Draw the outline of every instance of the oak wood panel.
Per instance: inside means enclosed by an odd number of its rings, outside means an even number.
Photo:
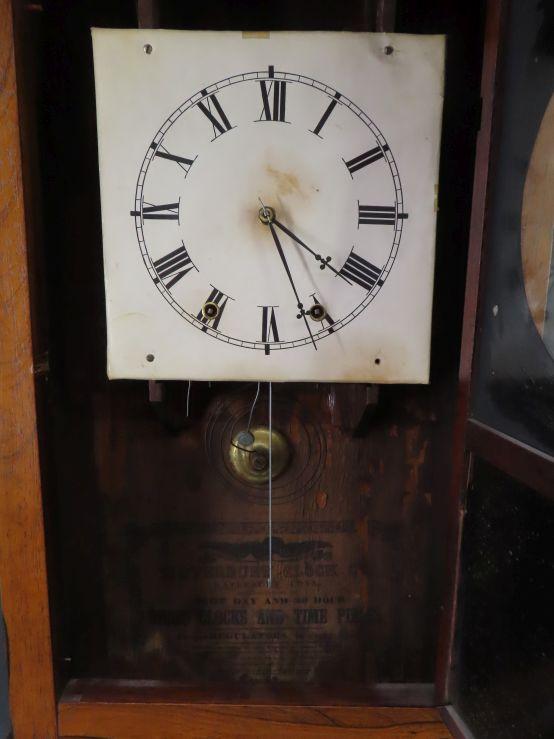
[[[10,668],[10,700],[13,728],[17,739],[56,737],[56,720],[50,636],[40,473],[37,438],[25,219],[12,16],[10,0],[0,0],[0,368],[0,525],[3,533],[0,539],[0,584],[8,637]]]
[[[204,560],[208,547],[236,542],[240,530],[242,544],[261,545],[265,532],[267,512],[260,506],[254,506],[228,474],[219,452],[228,430],[249,411],[253,388],[206,388],[208,407],[204,414],[200,406],[202,388],[193,388],[191,414],[202,413],[188,433],[171,436],[159,425],[144,401],[145,389],[137,385],[127,389],[116,386],[98,410],[97,454],[100,487],[104,494],[108,623],[111,640],[111,665],[94,670],[103,676],[218,681],[238,679],[243,672],[264,680],[276,650],[267,640],[257,640],[257,651],[230,650],[226,636],[230,627],[204,624],[205,615],[216,615],[217,607],[203,605],[207,598],[227,598],[222,607],[228,611],[247,588],[256,605],[247,607],[247,624],[257,632],[257,611],[267,598],[266,582],[248,574],[250,582],[240,582],[236,572],[242,560]],[[317,538],[330,550],[332,573],[319,576],[314,587],[293,570],[283,574],[284,592],[274,589],[273,596],[289,595],[293,587],[313,605],[315,597],[328,596],[336,601],[328,606],[326,623],[300,639],[281,639],[274,677],[304,685],[303,668],[310,669],[311,682],[369,686],[376,681],[422,681],[432,665],[431,627],[426,615],[429,584],[418,581],[418,569],[428,556],[428,500],[423,496],[432,455],[425,440],[435,423],[420,416],[417,429],[408,417],[400,422],[401,404],[413,391],[402,392],[378,436],[372,433],[372,443],[351,437],[344,412],[350,408],[342,394],[349,388],[322,391],[286,387],[274,389],[274,427],[292,430],[296,460],[274,490],[275,500],[295,487],[307,460],[304,437],[315,447],[319,438],[313,429],[321,427],[340,459],[322,468],[318,484],[298,497],[274,505],[274,533],[290,546]],[[355,608],[358,601],[369,615],[365,620],[337,626],[337,607]],[[254,423],[262,423],[267,406],[264,393],[254,414]],[[282,608],[293,634],[298,632],[290,602]],[[218,512],[216,524],[209,526],[213,510]],[[320,647],[330,643],[334,647],[325,655]],[[286,562],[275,559],[275,567],[285,568]],[[315,639],[325,629],[326,642]],[[309,637],[311,652],[302,649]],[[204,449],[204,437],[210,437],[208,450]],[[300,429],[298,412],[304,420]]]
[[[382,737],[386,739],[449,739],[451,735],[440,718],[437,709],[397,708],[326,707],[223,705],[218,704],[204,705],[117,704],[94,703],[61,703],[59,709],[60,736],[96,737],[103,739],[176,739],[192,736],[196,739],[210,739],[279,737],[283,739],[296,739],[301,737],[353,739],[359,737]]]

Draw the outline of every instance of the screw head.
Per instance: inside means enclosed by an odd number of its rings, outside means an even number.
[[[267,469],[269,464],[269,459],[267,454],[263,452],[254,452],[251,456],[251,465],[253,469],[259,472],[263,471]]]
[[[327,314],[325,309],[323,305],[316,303],[309,309],[308,314],[312,320],[317,321],[323,321]]]
[[[208,301],[203,305],[202,310],[202,314],[205,319],[210,320],[214,320],[219,314],[220,309],[218,304],[210,301]]]

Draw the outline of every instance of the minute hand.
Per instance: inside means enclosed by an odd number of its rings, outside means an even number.
[[[322,262],[320,269],[327,267],[338,276],[342,278],[346,282],[351,285],[352,283],[331,265],[328,260],[325,260],[322,256],[318,254],[300,239],[291,231],[276,219],[272,222],[281,230],[289,236],[290,238],[301,246],[314,256],[316,260]]]
[[[300,311],[299,318],[301,314],[315,349],[318,350],[310,328],[301,302],[293,280],[292,275],[273,224],[273,222],[269,222],[268,224],[277,249],[291,285],[297,301],[297,305]]]

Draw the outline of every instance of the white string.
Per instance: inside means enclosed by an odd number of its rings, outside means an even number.
[[[271,589],[272,583],[272,383],[268,382],[269,408],[269,471],[268,494],[268,505],[269,509],[268,520],[269,535],[268,556],[268,560],[269,570],[268,574],[267,587]]]
[[[187,395],[186,400],[186,415],[187,419],[189,417],[190,403],[191,383],[191,380],[189,380],[188,383]]]
[[[260,382],[258,382],[257,385],[257,389],[253,403],[250,410],[249,418],[247,428],[248,433],[250,430],[252,419],[253,413],[259,396],[260,390]]]

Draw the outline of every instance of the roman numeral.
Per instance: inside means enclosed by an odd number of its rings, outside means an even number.
[[[333,100],[329,104],[315,128],[313,129],[312,133],[318,135],[336,106],[341,96],[340,93],[336,92]]]
[[[270,82],[268,86],[265,80],[260,80],[260,85],[263,104],[263,110],[258,120],[265,118],[266,121],[276,121],[285,122],[286,100],[286,82],[277,80]],[[269,77],[274,78],[274,67],[269,65]]]
[[[275,342],[279,342],[279,337],[274,307],[275,308],[277,306],[260,306],[262,309],[262,341],[265,345],[265,354],[269,356],[270,350],[269,342],[271,341]]]
[[[153,262],[153,265],[157,274],[157,278],[153,281],[156,283],[161,282],[168,290],[172,287],[185,275],[193,269],[197,269],[193,263],[183,243],[181,247],[175,250]],[[165,280],[168,278],[170,278],[166,284]]]
[[[209,303],[213,303],[217,305],[219,309],[215,318],[211,319],[209,317],[205,316],[202,308],[197,315],[197,319],[201,321],[205,326],[201,329],[205,332],[207,331],[208,325],[213,329],[217,330],[219,324],[228,301],[229,297],[216,288],[212,286],[213,288],[205,302],[205,304]]]
[[[375,284],[382,285],[382,280],[379,279],[382,270],[358,255],[352,250],[348,258],[339,273],[356,283],[363,288],[369,291],[373,288]]]
[[[154,156],[163,159],[169,160],[174,162],[185,171],[185,177],[196,158],[191,159],[170,153],[162,144],[157,144],[154,140],[149,147],[155,151]]]
[[[214,132],[214,139],[233,128],[221,106],[215,94],[208,95],[206,90],[201,90],[202,95],[206,95],[205,102],[201,101],[197,103],[198,107],[210,121],[212,124]]]
[[[378,146],[361,154],[345,163],[351,175],[355,172],[384,157],[384,152],[390,148],[386,144],[382,147]]]
[[[358,208],[359,212],[358,219],[358,225],[367,224],[395,225],[396,217],[403,219],[408,217],[408,213],[400,213],[396,216],[396,208],[393,206],[380,206],[360,205],[359,203]]]
[[[335,322],[327,312],[325,308],[325,315],[323,321],[327,323],[329,327],[328,332],[333,333],[334,331],[333,326]],[[322,305],[317,296],[316,293],[310,295],[313,300],[315,305]]]
[[[130,214],[134,216],[142,216],[143,220],[149,219],[166,220],[178,220],[179,216],[179,202],[175,203],[160,205],[143,204],[141,211],[131,211]]]

